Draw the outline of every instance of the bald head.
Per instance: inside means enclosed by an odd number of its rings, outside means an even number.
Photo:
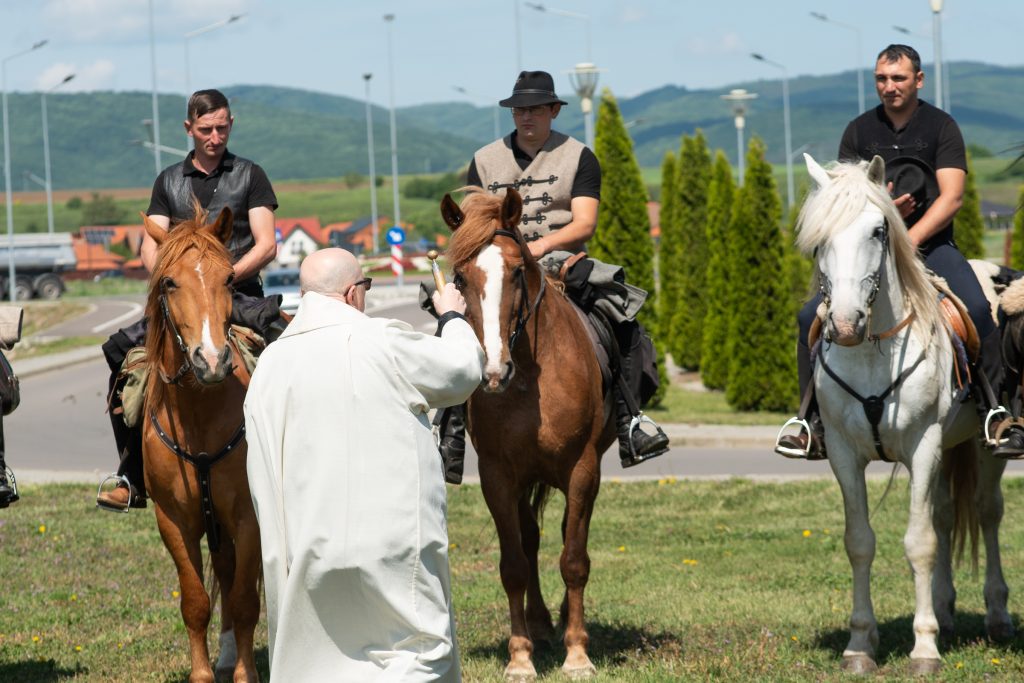
[[[362,270],[355,256],[348,251],[340,248],[325,248],[312,253],[303,260],[300,270],[300,293],[315,292],[328,296],[333,295],[343,296],[356,281],[362,278]]]

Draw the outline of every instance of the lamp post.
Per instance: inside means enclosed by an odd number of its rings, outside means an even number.
[[[745,117],[747,110],[747,102],[757,97],[757,93],[750,93],[743,89],[733,89],[728,94],[719,96],[725,100],[731,102],[735,125],[737,132],[738,154],[738,186],[742,187],[744,174],[744,163],[743,132],[745,125]]]
[[[593,63],[578,63],[570,74],[570,81],[577,95],[580,99],[581,107],[584,116],[585,132],[585,144],[593,150],[594,144],[593,104],[592,100],[598,81],[599,71]]]
[[[396,226],[400,225],[400,209],[397,152],[397,141],[395,111],[395,89],[394,68],[392,46],[392,32],[391,27],[395,18],[395,14],[385,14],[383,18],[387,25],[387,38],[390,96],[390,135],[394,217],[394,222]]]
[[[943,90],[943,77],[941,49],[941,15],[943,0],[929,0],[933,15],[933,37],[935,69],[936,69],[935,90],[936,106],[941,109],[945,109],[944,105]]]
[[[752,53],[751,57],[766,64],[779,68],[782,72],[783,106],[785,142],[787,185],[787,210],[794,205],[795,198],[793,172],[790,109],[788,78],[788,71],[784,65],[773,61],[758,53]]]
[[[371,203],[372,239],[372,254],[377,254],[379,250],[379,241],[378,210],[376,188],[376,179],[374,145],[370,88],[372,73],[366,73],[362,75],[365,82],[367,134]]]
[[[41,104],[43,133],[44,155],[45,187],[47,206],[48,233],[54,234],[54,227],[51,172],[47,114],[46,95],[51,92],[70,81],[74,78],[74,74],[69,74],[62,80],[41,94]]]
[[[865,112],[865,99],[864,84],[862,62],[862,34],[861,29],[855,26],[831,19],[823,13],[811,11],[809,15],[818,20],[845,28],[854,32],[856,36],[856,70],[858,86],[858,114]]]
[[[190,39],[198,36],[224,27],[239,20],[245,16],[244,14],[237,14],[225,19],[194,30],[183,35],[184,44],[184,91],[187,108],[189,98],[191,94],[190,81],[190,64],[189,43]],[[192,145],[192,139],[186,134],[186,149],[190,149]]]
[[[49,42],[45,39],[34,44],[29,48],[16,53],[0,60],[0,92],[2,96],[3,130],[6,222],[8,241],[9,294],[11,302],[15,301],[15,275],[13,233],[13,199],[12,195],[10,161],[11,155],[9,133],[8,100],[7,96],[6,73],[7,62],[45,46]]]
[[[539,12],[547,13],[581,20],[585,22],[586,40],[586,54],[587,62],[592,62],[591,19],[589,15],[548,7],[541,3],[523,2],[526,6]]]
[[[500,107],[496,105],[492,106],[493,112],[494,139],[501,137],[500,132]],[[454,90],[464,95],[488,101],[494,101],[477,94],[471,92],[460,86],[452,86]]]
[[[522,51],[521,30],[519,12],[519,0],[512,0],[514,12],[514,19],[516,35],[516,56],[517,72],[522,70]]]
[[[942,94],[940,93],[937,84],[935,93],[936,97],[934,106],[944,109],[947,113],[951,113],[951,103],[949,79],[949,69],[944,69],[942,88]],[[934,43],[932,36],[912,31],[906,27],[893,25],[892,29],[907,36],[911,36],[925,40],[932,44],[933,54],[933,60],[936,59],[934,51],[935,50]],[[944,108],[938,99],[940,94],[944,95],[945,103]],[[936,74],[936,81],[939,75]]]
[[[160,144],[158,99],[157,84],[157,73],[155,51],[155,27],[153,8],[153,0],[149,0],[148,6],[149,22],[149,36],[151,59],[152,103],[153,139],[154,145],[153,149],[156,174],[158,176],[162,169]]]

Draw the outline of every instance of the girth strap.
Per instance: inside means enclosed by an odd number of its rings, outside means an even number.
[[[833,371],[826,362],[824,354],[819,359],[822,367],[829,376],[845,391],[861,403],[866,417],[871,427],[876,452],[881,460],[888,462],[894,462],[885,455],[880,438],[879,426],[884,410],[884,401],[916,368],[924,359],[924,353],[914,363],[905,369],[899,375],[882,394],[867,397],[863,397],[852,388]]]
[[[227,444],[215,454],[203,452],[192,454],[182,449],[161,427],[155,413],[151,410],[151,422],[162,443],[177,456],[193,465],[196,470],[200,489],[200,509],[203,516],[209,550],[216,553],[220,545],[220,530],[213,509],[210,472],[212,467],[237,447],[245,437],[245,425],[243,421]]]

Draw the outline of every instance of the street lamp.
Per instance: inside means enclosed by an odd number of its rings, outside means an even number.
[[[514,19],[516,35],[516,57],[517,71],[522,71],[522,49],[521,30],[519,12],[519,0],[512,0],[514,12]]]
[[[153,7],[153,0],[149,0],[148,6],[149,22],[149,37],[151,58],[152,104],[153,140],[153,146],[156,175],[159,176],[162,168],[160,148],[159,116],[156,61],[155,50],[155,27]]]
[[[2,93],[4,164],[6,210],[6,223],[8,239],[9,293],[11,302],[15,301],[15,277],[13,227],[13,201],[11,183],[10,161],[11,155],[9,135],[8,102],[6,80],[6,70],[7,62],[41,48],[49,42],[45,39],[34,44],[29,48],[16,53],[0,60],[0,93]]]
[[[372,252],[375,256],[379,251],[379,241],[378,210],[376,190],[376,179],[375,162],[370,85],[373,73],[366,73],[362,75],[365,82],[366,102],[366,113],[369,167],[371,203],[372,239]]]
[[[942,91],[936,83],[935,97],[935,106],[943,109],[948,113],[952,113],[951,106],[951,94],[949,80],[949,70],[945,69],[943,78]],[[896,31],[908,36],[911,36],[925,40],[932,43],[933,55],[933,60],[936,60],[934,42],[932,36],[912,31],[908,28],[895,25],[891,27]],[[945,105],[944,108],[938,98],[944,95]],[[938,80],[938,70],[935,77],[936,81]]]
[[[751,57],[757,60],[780,69],[783,73],[782,82],[786,162],[787,184],[787,208],[791,208],[794,204],[795,198],[793,172],[790,112],[790,105],[788,79],[788,71],[785,66],[769,59],[758,53],[751,53]]]
[[[184,34],[184,88],[187,108],[189,98],[191,97],[190,78],[189,40],[200,35],[219,29],[239,20],[245,16],[244,14],[233,15],[228,18],[194,30],[188,33]],[[186,149],[189,149],[192,145],[192,140],[187,134]]]
[[[594,144],[594,129],[592,100],[598,82],[599,70],[591,63],[578,63],[573,71],[569,73],[571,83],[577,95],[580,99],[581,107],[584,116],[585,130],[585,144],[593,150]]]
[[[48,233],[54,234],[54,226],[51,171],[46,98],[46,95],[51,92],[70,81],[74,78],[74,74],[69,74],[62,80],[41,94],[41,105],[43,132],[44,154],[45,186],[47,206]]]
[[[933,14],[933,32],[934,58],[936,73],[936,91],[935,89],[936,106],[941,109],[944,109],[943,89],[943,78],[941,48],[941,15],[943,0],[930,0],[930,4]]]
[[[387,25],[387,40],[390,94],[390,134],[394,215],[394,226],[400,226],[400,209],[397,152],[397,140],[395,114],[395,89],[394,66],[392,43],[392,25],[395,18],[395,14],[384,14],[383,19]],[[400,288],[403,284],[403,271],[399,269],[397,283]]]
[[[826,15],[822,13],[813,11],[809,13],[812,17],[821,21],[842,27],[852,31],[856,34],[856,69],[858,85],[858,114],[865,112],[865,99],[864,84],[862,62],[862,34],[861,29],[855,26],[831,19]]]
[[[540,3],[524,2],[526,6],[537,11],[582,20],[585,22],[586,39],[586,57],[588,62],[592,62],[591,17],[588,15],[559,9],[548,7]]]
[[[745,116],[747,109],[747,102],[757,97],[757,93],[750,93],[743,89],[733,89],[728,94],[719,96],[725,100],[731,102],[735,126],[737,131],[738,153],[738,185],[742,188],[744,173],[744,161],[743,130],[745,126]]]
[[[492,106],[493,112],[493,116],[494,138],[497,139],[501,137],[500,132],[500,107],[496,105]],[[484,100],[489,102],[494,101],[478,94],[470,92],[461,86],[452,86],[454,90],[468,97],[473,97]]]

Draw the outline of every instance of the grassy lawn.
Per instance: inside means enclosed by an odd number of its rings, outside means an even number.
[[[768,485],[742,480],[697,483],[674,480],[641,483],[605,482],[590,533],[591,579],[586,596],[590,653],[603,681],[804,681],[843,680],[837,666],[848,635],[850,573],[842,542],[841,496],[832,480]],[[186,638],[178,611],[177,584],[170,560],[160,541],[151,508],[122,516],[97,511],[92,504],[92,485],[23,486],[23,500],[0,514],[0,584],[5,592],[0,618],[0,681],[183,681],[188,667]],[[449,525],[455,605],[465,681],[500,681],[507,650],[507,609],[497,570],[498,542],[477,485],[449,489]],[[913,586],[902,549],[907,503],[905,480],[900,481],[873,519],[879,545],[873,573],[873,591],[881,638],[879,665],[886,680],[905,679],[912,640]],[[984,640],[982,581],[963,568],[956,573],[960,598],[957,640],[944,651],[943,681],[1019,681],[1024,674],[1024,635],[999,648]],[[1002,533],[1004,568],[1014,596],[1024,564],[1024,527],[1019,522],[1024,499],[1024,478],[1005,482],[1007,519]],[[540,562],[546,602],[555,614],[561,599],[558,530],[563,500],[556,494],[547,510]],[[535,659],[541,681],[560,681],[564,648],[557,643],[538,650]],[[258,660],[267,681],[265,617],[257,634]],[[877,501],[885,482],[870,483],[871,501]]]

